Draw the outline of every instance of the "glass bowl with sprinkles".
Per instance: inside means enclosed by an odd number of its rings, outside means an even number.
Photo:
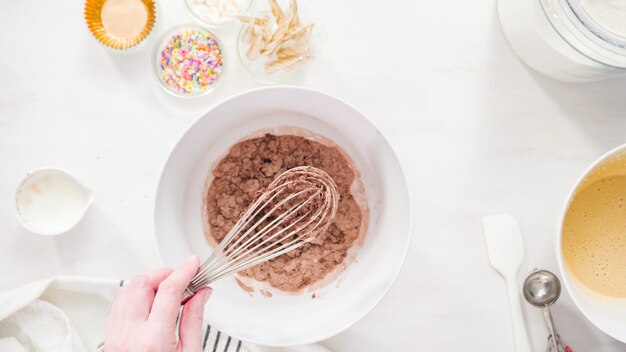
[[[225,72],[225,64],[223,46],[217,37],[211,32],[205,29],[193,26],[187,26],[174,29],[164,36],[157,48],[155,55],[155,71],[157,78],[161,85],[167,92],[180,97],[196,97],[205,95],[212,91],[220,81]]]

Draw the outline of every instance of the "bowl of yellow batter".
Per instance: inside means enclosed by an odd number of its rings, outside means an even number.
[[[626,342],[626,264],[626,145],[622,145],[604,155],[590,166],[576,183],[566,201],[560,223],[557,241],[557,259],[565,287],[582,313],[601,330],[622,342]]]

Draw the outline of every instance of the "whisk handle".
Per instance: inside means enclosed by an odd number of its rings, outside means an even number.
[[[183,305],[187,303],[195,294],[189,287],[187,287],[184,292],[181,301],[181,305]]]
[[[181,301],[181,306],[183,305],[192,298],[195,294],[189,287],[187,287],[184,292]],[[104,352],[104,342],[101,342],[97,347],[96,351],[99,352]]]

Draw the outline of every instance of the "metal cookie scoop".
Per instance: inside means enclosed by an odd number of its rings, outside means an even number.
[[[563,345],[560,337],[556,332],[550,311],[548,307],[557,301],[561,292],[561,285],[559,279],[552,273],[546,270],[538,270],[530,274],[523,283],[523,294],[528,303],[541,309],[550,334],[548,338],[548,352],[572,352],[571,347]]]

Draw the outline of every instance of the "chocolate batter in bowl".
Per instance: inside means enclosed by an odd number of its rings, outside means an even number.
[[[312,166],[322,169],[330,175],[338,186],[340,197],[338,212],[329,230],[321,234],[312,242],[298,249],[267,262],[241,272],[240,276],[268,283],[274,288],[289,292],[300,292],[305,288],[321,281],[331,273],[336,274],[354,258],[347,258],[348,250],[362,244],[367,229],[368,211],[366,197],[359,173],[350,159],[338,146],[329,141],[322,142],[320,137],[317,142],[301,136],[313,133],[295,128],[281,128],[298,134],[274,135],[268,133],[259,137],[250,138],[239,142],[230,148],[227,155],[216,164],[208,178],[203,207],[203,213],[205,220],[205,233],[210,244],[215,245],[223,239],[254,198],[255,193],[267,185],[285,170],[300,166]],[[240,278],[238,282],[243,289],[249,292],[254,291],[254,282]],[[268,289],[262,289],[262,293],[267,296],[273,295]],[[359,196],[354,198],[353,193]]]
[[[343,190],[344,218],[338,220],[336,227],[312,253],[305,255],[304,251],[284,258],[285,262],[258,272],[246,272],[238,277],[242,285],[250,287],[254,292],[245,292],[234,277],[228,277],[211,284],[215,292],[206,306],[205,320],[214,327],[233,337],[263,345],[282,346],[309,343],[328,338],[351,326],[373,308],[391,287],[402,265],[410,237],[410,203],[405,179],[397,159],[384,137],[361,113],[338,99],[308,89],[289,87],[273,87],[244,93],[217,105],[198,120],[182,137],[172,152],[163,170],[155,201],[155,229],[158,248],[165,266],[175,266],[191,254],[206,258],[214,248],[206,240],[205,229],[212,238],[228,226],[228,221],[244,203],[252,190],[270,179],[283,168],[308,161],[330,173]],[[246,168],[236,171],[237,177],[230,178],[231,168],[243,163],[227,164],[232,160],[227,156],[238,143],[261,138],[248,147],[250,152],[239,151],[239,158],[248,154]],[[340,155],[352,168],[353,176],[343,167],[332,170],[339,164],[323,158],[328,153],[341,163]],[[275,160],[271,152],[275,142],[290,151]],[[215,182],[216,191],[213,200],[217,210],[212,216],[209,211],[210,187]],[[218,193],[235,196],[217,203]],[[316,266],[315,259],[325,259],[328,266]],[[312,159],[305,154],[315,150],[319,152]],[[266,155],[256,155],[258,149],[265,150]],[[360,223],[357,238],[354,225]],[[360,212],[353,211],[355,203]]]

